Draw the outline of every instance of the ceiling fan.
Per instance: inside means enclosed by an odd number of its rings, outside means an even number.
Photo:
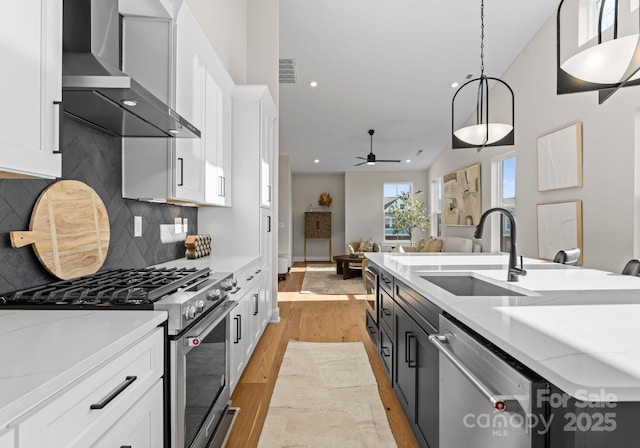
[[[372,151],[372,139],[374,132],[375,131],[372,129],[368,131],[369,135],[370,135],[371,143],[371,147],[370,152],[365,159],[365,157],[358,157],[358,156],[355,158],[361,159],[366,161],[354,165],[354,166],[358,166],[362,165],[366,163],[368,165],[375,165],[377,161],[378,162],[392,162],[397,163],[402,161],[400,160],[376,160],[376,156],[375,155]]]

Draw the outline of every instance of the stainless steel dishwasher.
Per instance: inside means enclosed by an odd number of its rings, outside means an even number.
[[[441,315],[439,334],[429,336],[430,342],[439,349],[439,413],[440,417],[439,432],[439,448],[458,448],[462,447],[485,448],[541,448],[547,446],[548,434],[549,410],[545,400],[536,399],[550,386],[545,381],[501,352],[494,346],[458,322]]]

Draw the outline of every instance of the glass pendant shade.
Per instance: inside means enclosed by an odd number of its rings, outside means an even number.
[[[600,84],[615,84],[626,80],[629,76],[627,72],[638,46],[640,39],[640,34],[634,34],[601,43],[586,49],[574,55],[561,64],[561,68],[572,76],[582,80]],[[631,80],[636,79],[639,75],[634,75]]]
[[[468,143],[473,146],[485,146],[490,145],[505,138],[513,129],[512,125],[501,123],[490,123],[486,124],[479,124],[467,126],[454,131],[454,136],[463,141]]]

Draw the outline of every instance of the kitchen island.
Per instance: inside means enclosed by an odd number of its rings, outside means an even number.
[[[519,278],[518,282],[506,282],[508,254],[406,254],[372,253],[367,255],[371,263],[381,267],[529,368],[575,398],[584,399],[586,395],[599,398],[605,390],[609,401],[640,401],[640,277],[628,276],[590,269],[572,267],[525,258],[523,263],[528,275]],[[471,273],[475,276],[514,291],[514,295],[487,297],[456,296],[421,277],[434,273],[447,274]]]
[[[488,446],[565,448],[613,446],[626,447],[639,438],[640,396],[640,277],[550,263],[534,259],[523,259],[527,276],[519,276],[518,282],[507,282],[508,254],[412,254],[366,253],[370,267],[378,274],[377,308],[367,309],[366,326],[414,432],[421,446],[445,448],[464,446]],[[465,335],[478,343],[463,342]]]

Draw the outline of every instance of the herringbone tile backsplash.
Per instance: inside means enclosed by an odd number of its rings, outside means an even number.
[[[173,224],[175,217],[189,218],[189,233],[197,233],[197,208],[141,202],[122,198],[122,172],[121,139],[104,134],[68,118],[63,118],[63,140],[62,144],[63,178],[83,181],[96,191],[107,207],[111,228],[111,237],[108,255],[102,269],[125,268],[139,268],[183,257],[185,251],[184,242],[163,244],[160,239],[160,224]],[[5,179],[0,181],[0,293],[39,285],[56,280],[42,266],[35,255],[32,246],[12,249],[8,232],[15,230],[28,230],[32,210],[39,195],[53,181]],[[133,238],[133,219],[135,215],[143,217],[143,237]]]

